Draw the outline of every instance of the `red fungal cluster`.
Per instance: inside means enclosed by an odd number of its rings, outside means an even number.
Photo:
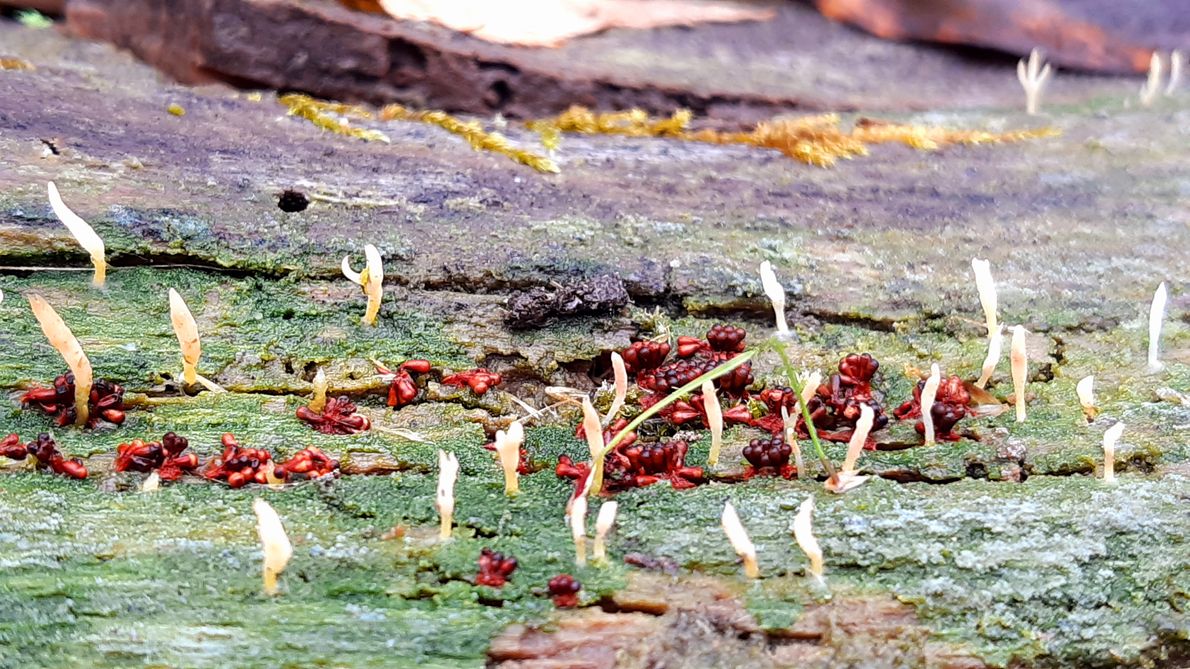
[[[431,365],[430,361],[419,359],[404,361],[395,372],[377,364],[377,372],[386,375],[394,375],[390,385],[387,400],[387,406],[396,408],[400,408],[413,402],[419,393],[419,389],[411,374],[424,374],[430,372]]]
[[[467,386],[477,395],[482,395],[502,382],[502,375],[483,369],[474,369],[448,375],[440,380],[443,385],[462,386]]]
[[[35,389],[25,393],[21,399],[22,405],[34,407],[46,414],[54,417],[57,425],[62,426],[73,424],[77,418],[77,412],[75,406],[75,376],[68,372],[57,377],[50,388]],[[94,428],[101,419],[119,425],[125,420],[123,401],[124,390],[122,386],[103,379],[98,379],[93,383],[89,398],[89,411],[87,427]]]
[[[173,481],[179,479],[184,473],[195,470],[199,463],[197,455],[190,453],[182,454],[188,448],[188,440],[170,432],[165,434],[160,442],[148,442],[138,439],[128,443],[119,444],[113,469],[117,472],[129,471],[146,472],[157,470],[162,481]]]
[[[957,376],[949,376],[940,383],[931,411],[936,439],[943,441],[958,441],[962,436],[952,431],[957,423],[968,414],[968,408],[971,398],[961,378]],[[894,410],[894,416],[899,420],[918,418],[915,427],[918,433],[924,433],[924,425],[921,420],[921,396],[925,383],[923,379],[914,387],[913,398]]]
[[[34,442],[22,445],[19,436],[11,433],[0,442],[0,455],[12,459],[20,461],[29,456],[34,456],[38,469],[48,469],[54,473],[77,479],[85,479],[88,475],[88,470],[80,458],[66,459],[58,449],[55,441],[47,433],[41,433]]]
[[[742,453],[750,466],[745,473],[746,479],[760,474],[777,475],[790,479],[797,469],[788,464],[793,448],[781,437],[752,439],[749,444],[743,448]]]
[[[372,425],[367,417],[357,414],[358,407],[345,396],[328,399],[320,413],[316,412],[305,406],[299,407],[296,411],[296,416],[311,425],[316,431],[331,435],[346,435],[355,434],[368,430]]]
[[[552,578],[548,583],[548,593],[557,608],[575,608],[578,604],[578,594],[582,588],[581,582],[569,574],[561,574]]]
[[[665,342],[639,341],[633,343],[621,353],[627,373],[633,374],[646,369],[654,369],[663,364],[671,349],[670,345]]]
[[[635,436],[629,436],[605,457],[604,485],[606,490],[615,491],[648,486],[667,479],[675,490],[691,488],[705,481],[704,470],[700,467],[686,466],[685,461],[689,446],[686,441],[674,439],[665,442],[644,444],[636,442]],[[589,463],[575,463],[569,456],[561,455],[555,470],[557,476],[574,480],[577,486],[584,486],[590,471]]]
[[[516,559],[485,547],[481,552],[478,562],[479,570],[475,580],[476,584],[493,587],[502,587],[518,566]]]
[[[860,405],[865,404],[871,407],[875,415],[872,432],[882,429],[887,425],[888,419],[872,389],[872,381],[880,365],[870,354],[860,354],[849,354],[841,360],[838,366],[839,371],[818,387],[807,406],[819,437],[828,441],[843,442],[849,441],[861,414]],[[808,429],[803,418],[799,416],[797,430],[799,438],[808,438]],[[874,442],[870,441],[866,448],[874,448]]]
[[[222,436],[223,455],[211,459],[202,475],[211,480],[225,480],[231,488],[238,488],[253,482],[260,484],[268,483],[269,464],[273,462],[271,454],[263,449],[246,448],[237,443],[234,435],[227,433]],[[315,478],[332,474],[338,469],[338,462],[315,447],[309,447],[300,451],[288,460],[272,467],[273,478],[288,482],[296,475],[306,478]]]

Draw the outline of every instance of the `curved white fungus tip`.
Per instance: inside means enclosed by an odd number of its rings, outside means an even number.
[[[105,249],[104,242],[89,224],[83,219],[72,211],[63,201],[55,184],[51,180],[47,186],[49,200],[52,210],[80,245],[90,256],[95,269],[93,280],[93,286],[102,287],[105,282],[106,270]]]
[[[366,279],[361,277],[361,286],[364,281],[370,284],[374,283],[378,285],[383,281],[383,267],[381,254],[373,244],[366,244],[364,250],[366,262],[365,268],[366,274]]]
[[[818,371],[808,372],[798,372],[798,379],[802,386],[799,398],[803,406],[808,406],[808,403],[815,394],[822,381],[822,374]]]
[[[795,476],[800,479],[805,471],[804,463],[802,453],[796,437],[796,421],[792,419],[786,407],[787,406],[781,405],[781,413],[783,424],[783,433],[785,441],[790,446],[795,459]]]
[[[1150,57],[1150,65],[1145,82],[1140,89],[1140,101],[1142,105],[1147,107],[1151,105],[1159,92],[1163,69],[1160,56],[1155,50]]]
[[[850,440],[846,457],[841,471],[853,472],[857,462],[874,422],[874,410],[866,403],[860,403],[861,415],[857,423]]]
[[[597,460],[604,447],[603,430],[599,417],[590,399],[584,396],[582,402],[583,424],[584,435],[586,439],[593,462]]]
[[[1172,96],[1176,91],[1180,85],[1183,74],[1183,69],[1185,65],[1185,54],[1179,50],[1173,50],[1170,54],[1169,80],[1164,92],[1165,96]]]
[[[713,382],[705,379],[701,386],[701,390],[703,398],[703,404],[712,440],[707,460],[708,465],[713,467],[717,465],[721,449],[724,426],[722,410]]]
[[[1108,483],[1115,482],[1114,467],[1114,462],[1115,448],[1125,428],[1125,424],[1118,422],[1104,432],[1103,439],[1104,463],[1104,471],[1103,480]]]
[[[180,346],[183,358],[183,378],[186,385],[193,385],[197,380],[197,365],[201,355],[201,344],[196,321],[184,300],[176,290],[171,287],[168,292],[169,296],[171,324]]]
[[[721,518],[721,526],[735,552],[743,559],[745,574],[748,578],[759,578],[759,571],[756,550],[740,520],[739,516],[731,502],[726,501]]]
[[[587,497],[581,494],[572,501],[569,512],[569,522],[576,551],[575,555],[576,565],[581,566],[586,565],[586,519],[588,508]]]
[[[284,570],[293,552],[292,546],[278,515],[271,505],[261,498],[256,498],[253,503],[253,509],[257,518],[257,529],[264,553],[263,570],[264,589],[267,594],[272,595],[277,593],[277,578]]]
[[[141,491],[148,493],[157,491],[160,487],[160,477],[157,471],[152,471],[146,479],[142,482]]]
[[[760,273],[763,290],[773,306],[777,332],[784,334],[788,332],[788,327],[785,314],[786,295],[784,290],[777,278],[770,262],[764,260],[760,266]]]
[[[985,317],[985,321],[989,335],[997,328],[997,320],[998,298],[994,280],[990,271],[990,262],[985,259],[973,258],[971,262],[975,278],[978,295]]]
[[[979,388],[985,388],[999,362],[1002,355],[1003,336],[1002,332],[1003,326],[1001,323],[994,331],[989,333],[988,352],[982,365],[981,370],[981,374],[975,385]]]
[[[440,539],[450,539],[451,534],[452,518],[455,505],[454,494],[454,488],[459,469],[459,465],[456,456],[452,453],[439,449],[438,454],[439,475],[436,496],[436,507],[440,517]]]
[[[806,555],[810,562],[809,572],[818,580],[822,580],[824,573],[823,553],[812,531],[812,516],[814,508],[814,498],[809,496],[800,506],[793,523],[793,530],[795,538],[799,546]]]
[[[1080,404],[1088,418],[1092,418],[1096,408],[1094,394],[1094,375],[1088,375],[1080,380],[1076,385],[1076,393]]]
[[[931,373],[924,386],[921,396],[921,414],[924,430],[924,442],[927,446],[935,444],[935,430],[932,417],[932,409],[940,382],[940,370],[937,363],[933,363],[931,367]]]
[[[1161,282],[1154,294],[1149,313],[1148,334],[1148,372],[1155,373],[1161,371],[1165,366],[1160,360],[1160,341],[1167,300],[1166,284]]]
[[[628,376],[625,364],[620,353],[616,352],[611,352],[611,362],[614,378],[614,399],[606,415],[606,421],[610,423],[615,417],[623,406],[625,402],[628,388]]]
[[[89,418],[89,402],[91,389],[93,382],[93,370],[90,362],[77,339],[69,328],[49,303],[40,296],[32,293],[28,298],[30,306],[46,338],[62,357],[75,377],[75,398],[76,418],[75,425],[84,426]]]
[[[1040,100],[1040,95],[1045,84],[1053,72],[1049,64],[1042,65],[1043,61],[1040,49],[1033,48],[1027,62],[1023,59],[1018,62],[1017,71],[1018,79],[1026,93],[1026,109],[1028,114],[1033,115],[1037,113]]]
[[[1026,418],[1026,403],[1025,399],[1027,366],[1026,331],[1023,326],[1017,325],[1012,329],[1011,350],[1010,356],[1011,362],[1011,370],[1015,396],[1015,410],[1017,422],[1024,422]]]
[[[345,277],[354,283],[362,286],[362,277],[360,273],[353,270],[350,265],[349,256],[344,256],[341,263],[341,270]]]
[[[597,517],[596,526],[597,535],[606,535],[614,525],[618,510],[618,502],[613,501],[609,501],[602,504]]]

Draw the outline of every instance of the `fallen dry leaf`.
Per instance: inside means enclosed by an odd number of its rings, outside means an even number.
[[[430,22],[491,42],[536,47],[558,47],[569,39],[617,27],[641,29],[668,26],[686,26],[707,22],[761,21],[772,18],[773,11],[727,3],[696,0],[505,0],[501,2],[490,0],[377,0],[383,11],[397,19]],[[359,2],[344,2],[358,8]]]

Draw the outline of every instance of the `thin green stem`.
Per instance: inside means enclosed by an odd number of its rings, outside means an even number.
[[[756,353],[756,349],[739,354],[683,386],[642,412],[608,442],[600,452],[593,463],[593,476],[588,495],[595,496],[602,490],[605,457],[622,442],[624,438],[638,427],[646,420],[656,415],[663,409],[689,393],[699,389],[704,381],[716,379],[727,374],[749,361]]]
[[[797,403],[800,408],[802,416],[812,443],[829,476],[834,477],[836,473],[832,463],[826,455],[819,439],[816,428],[805,402],[801,400],[803,393],[804,385],[799,380],[792,364],[785,349],[785,343],[774,338],[769,340],[768,346],[777,353],[781,360],[791,387],[798,399]]]

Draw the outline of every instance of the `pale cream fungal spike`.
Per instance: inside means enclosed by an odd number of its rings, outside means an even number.
[[[1150,308],[1148,326],[1148,359],[1147,364],[1149,373],[1155,373],[1161,371],[1165,365],[1160,361],[1160,341],[1167,300],[1167,293],[1166,286],[1163,281],[1156,290]]]
[[[763,261],[760,266],[760,273],[763,290],[773,306],[776,326],[778,333],[783,335],[789,332],[785,314],[786,296],[785,291],[777,279],[770,261]]]
[[[1117,423],[1104,432],[1103,438],[1104,464],[1103,481],[1106,483],[1115,483],[1114,463],[1116,446],[1126,426],[1120,422]]]
[[[582,402],[583,419],[582,423],[585,436],[593,462],[597,460],[604,447],[603,429],[597,412],[589,398],[584,396]]]
[[[1150,65],[1145,82],[1140,89],[1140,102],[1142,106],[1147,107],[1152,105],[1161,89],[1162,69],[1162,64],[1160,56],[1157,52],[1153,52],[1150,59]]]
[[[170,288],[168,292],[170,307],[170,317],[174,332],[179,342],[183,359],[183,379],[187,386],[195,384],[197,375],[197,365],[201,355],[201,345],[196,321],[184,300],[174,288]]]
[[[156,492],[160,487],[160,477],[157,471],[152,471],[146,479],[142,482],[141,489],[142,492],[147,493]]]
[[[444,540],[450,540],[452,531],[453,513],[455,508],[454,487],[458,476],[459,464],[455,455],[440,449],[438,453],[439,472],[436,497],[436,508],[440,517],[440,526],[439,539]]]
[[[1003,325],[998,325],[995,331],[989,333],[988,350],[987,354],[981,368],[981,374],[975,385],[979,388],[985,388],[991,377],[1002,355],[1003,335]]]
[[[106,265],[104,242],[89,224],[69,208],[63,201],[55,184],[51,180],[48,184],[48,195],[52,210],[59,219],[67,228],[84,250],[88,252],[95,269],[93,277],[93,286],[102,288],[105,284],[107,263]]]
[[[293,552],[292,546],[278,515],[271,505],[261,498],[256,498],[252,506],[257,518],[257,529],[263,550],[263,588],[266,595],[276,595],[278,591],[277,581],[279,576],[284,570]]]
[[[1027,369],[1026,332],[1023,326],[1017,325],[1012,328],[1011,351],[1010,355],[1011,365],[1011,372],[1014,388],[1016,422],[1024,422],[1026,418],[1026,402],[1025,398]]]
[[[1094,392],[1094,376],[1088,375],[1080,380],[1076,385],[1076,393],[1080,404],[1087,421],[1092,421],[1098,415],[1098,409],[1095,403]]]
[[[519,478],[518,469],[520,453],[520,447],[524,440],[523,427],[519,421],[514,421],[509,427],[508,432],[500,431],[496,432],[495,447],[503,470],[505,481],[505,495],[514,496],[519,493]]]
[[[606,421],[609,423],[614,420],[616,416],[625,404],[628,387],[628,376],[625,364],[620,353],[616,352],[611,352],[611,362],[614,378],[614,399],[606,415]]]
[[[931,367],[931,373],[924,385],[921,396],[921,416],[924,429],[924,442],[927,447],[935,444],[935,430],[932,415],[932,409],[940,382],[940,370],[937,363],[933,363]]]
[[[1017,71],[1018,79],[1026,94],[1026,110],[1029,115],[1037,115],[1040,104],[1041,93],[1052,74],[1051,66],[1044,63],[1040,49],[1033,48],[1027,61],[1023,59],[1018,62]]]
[[[362,272],[356,272],[351,268],[348,255],[344,257],[341,264],[341,269],[345,277],[361,287],[368,299],[365,315],[361,319],[364,324],[375,326],[383,295],[383,268],[381,255],[376,247],[370,243],[364,247],[366,263]]]
[[[76,425],[85,426],[89,417],[89,401],[93,378],[92,366],[77,339],[55,310],[39,295],[29,295],[30,306],[47,339],[63,358],[75,378],[75,393]]]
[[[793,530],[796,541],[809,560],[810,564],[809,572],[820,582],[824,576],[824,563],[822,551],[813,533],[812,526],[812,516],[814,508],[814,498],[809,496],[800,506],[793,523]]]
[[[798,379],[802,386],[799,398],[801,405],[799,409],[806,407],[817,391],[822,382],[822,374],[817,370],[812,372],[798,372]]]
[[[1171,96],[1175,94],[1181,83],[1183,72],[1186,62],[1185,54],[1179,50],[1173,50],[1170,54],[1170,71],[1168,83],[1164,91],[1165,96]]]
[[[614,501],[608,501],[601,505],[596,522],[596,530],[592,552],[592,559],[597,562],[606,562],[606,540],[607,536],[614,525],[618,509],[618,503]]]
[[[586,562],[586,517],[588,509],[588,503],[585,495],[580,494],[572,502],[569,512],[569,522],[575,549],[575,564],[580,567],[585,566]]]
[[[707,460],[707,464],[712,467],[717,466],[722,446],[724,425],[722,409],[712,380],[705,380],[701,386],[704,407],[712,440]]]
[[[997,321],[998,299],[995,283],[990,270],[990,262],[985,259],[973,258],[971,262],[975,278],[978,295],[985,317],[986,324],[989,335],[993,331],[998,329]]]
[[[784,439],[790,446],[795,459],[796,477],[800,479],[804,471],[804,462],[800,446],[796,437],[796,422],[789,414],[787,408],[783,405],[781,409],[784,431]]]
[[[725,504],[721,519],[721,526],[733,549],[742,560],[745,576],[752,579],[760,578],[760,574],[756,550],[740,520],[738,515],[732,503],[728,500]]]
[[[843,464],[839,472],[827,480],[824,487],[831,492],[842,494],[861,485],[870,477],[857,475],[855,469],[863,448],[873,426],[875,417],[874,412],[868,404],[864,403],[860,405],[861,414],[849,442],[847,453]]]
[[[324,370],[319,367],[312,383],[312,395],[307,407],[312,411],[319,412],[325,407],[329,385]]]

